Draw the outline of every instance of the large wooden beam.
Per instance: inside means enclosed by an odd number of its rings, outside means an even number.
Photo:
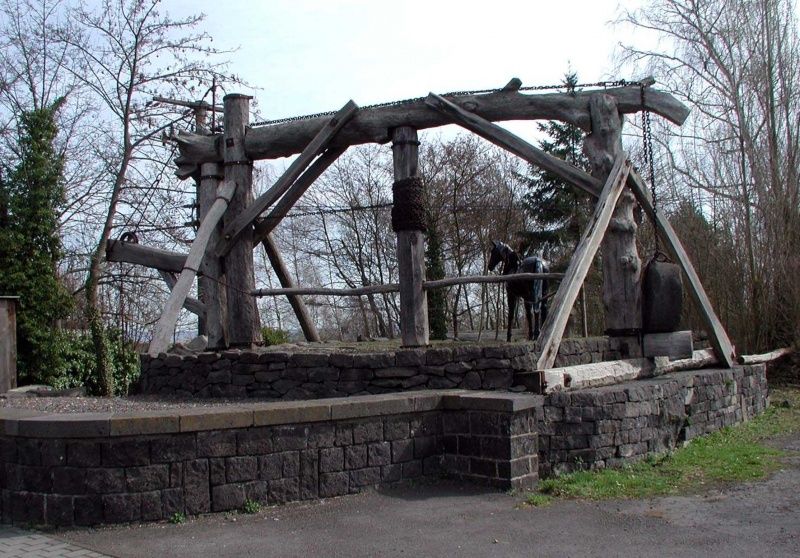
[[[269,235],[306,191],[344,152],[347,148],[332,148],[327,150],[318,158],[311,165],[290,187],[265,218],[256,222],[254,230],[254,242],[261,242]]]
[[[269,233],[264,239],[262,243],[272,266],[283,288],[294,288],[295,286],[288,269],[283,260],[272,237]],[[314,324],[302,299],[298,295],[288,294],[287,298],[294,311],[305,337],[307,341],[316,342],[321,341],[319,334]]]
[[[150,247],[131,242],[109,239],[106,248],[106,260],[112,262],[121,262],[135,264],[167,272],[180,273],[185,263],[186,254]],[[201,273],[205,270],[201,268]]]
[[[658,233],[668,251],[681,268],[688,282],[689,292],[708,331],[710,341],[716,352],[720,362],[729,368],[733,366],[735,361],[735,351],[725,330],[713,309],[712,305],[690,260],[677,235],[662,211],[655,211],[650,193],[645,181],[637,172],[633,171],[628,176],[628,185],[636,197],[640,205],[653,222]]]
[[[464,109],[443,97],[431,92],[425,100],[427,105],[445,115],[455,123],[531,163],[562,178],[567,183],[597,197],[601,190],[602,182],[598,180],[563,160],[546,153],[505,129],[475,114]]]
[[[206,307],[205,333],[208,340],[207,349],[227,348],[227,294],[225,286],[221,281],[224,275],[220,259],[211,251],[222,235],[222,227],[219,222],[211,234],[203,261],[203,274],[198,280],[198,295]],[[201,167],[200,178],[198,189],[198,214],[201,224],[212,207],[216,197],[216,192],[220,182],[224,175],[221,165],[214,163],[204,163]]]
[[[342,107],[314,137],[271,188],[256,199],[230,222],[226,223],[223,237],[216,246],[216,253],[220,258],[227,253],[246,229],[252,226],[256,218],[282,196],[301,174],[344,126],[358,111],[357,105],[351,100]]]
[[[255,296],[281,296],[304,295],[341,296],[360,296],[372,294],[379,294],[399,292],[400,288],[399,283],[388,283],[390,284],[373,285],[351,288],[300,287],[282,288],[265,288],[255,289],[252,294]]]
[[[226,286],[226,299],[227,305],[226,324],[229,346],[247,348],[261,341],[260,320],[255,300],[250,294],[255,287],[253,251],[252,226],[248,225],[241,232],[238,240],[222,260],[223,281]],[[226,181],[236,184],[236,190],[223,220],[224,224],[246,211],[253,201],[252,181],[253,171],[252,162],[248,160],[245,148],[245,140],[249,123],[250,96],[230,94],[224,97],[224,176]]]
[[[538,280],[559,280],[564,277],[564,273],[516,273],[507,275],[471,275],[445,278],[437,280],[427,280],[423,282],[423,288],[427,290],[442,288],[458,285],[465,284],[501,283],[513,281]]]
[[[463,109],[474,112],[491,121],[554,119],[574,124],[587,131],[591,129],[589,110],[589,99],[597,90],[587,90],[574,93],[526,94],[508,90],[487,94],[458,96],[448,98]],[[391,139],[390,130],[405,124],[419,130],[450,124],[450,118],[428,108],[422,98],[401,104],[362,109],[332,143],[331,147],[343,147],[367,143],[386,143]],[[298,154],[328,122],[329,117],[323,116],[252,128],[246,138],[246,154],[251,159],[270,159]],[[181,152],[177,160],[179,176],[188,176],[199,163],[221,161],[224,148],[218,137],[192,134],[179,134],[175,139]],[[679,125],[688,117],[689,109],[668,93],[648,88],[643,107]],[[603,89],[604,94],[613,96],[621,113],[634,113],[643,109],[640,85]]]
[[[235,193],[236,185],[231,182],[224,182],[219,187],[216,200],[198,229],[196,237],[191,247],[182,271],[173,289],[157,324],[154,336],[147,353],[155,357],[160,353],[165,352],[169,346],[180,310],[193,283],[202,260],[205,254],[208,242],[218,222],[221,218]]]
[[[184,301],[183,306],[187,310],[198,316],[198,320],[204,318],[206,314],[206,305],[194,298],[187,296]],[[177,283],[177,278],[174,273],[158,270],[159,274],[167,285],[170,291],[172,291]]]
[[[565,275],[553,300],[551,311],[545,321],[538,340],[541,348],[541,354],[537,364],[537,370],[545,370],[553,366],[568,319],[572,308],[611,220],[617,202],[623,190],[630,168],[624,153],[620,153],[617,159],[595,207],[593,215],[573,255]]]

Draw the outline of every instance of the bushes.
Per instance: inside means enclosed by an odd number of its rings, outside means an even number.
[[[289,336],[288,332],[277,328],[267,327],[263,327],[261,330],[262,339],[265,346],[277,345],[289,342]]]

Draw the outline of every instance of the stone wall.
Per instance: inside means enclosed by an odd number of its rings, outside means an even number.
[[[100,413],[32,416],[24,410],[1,409],[4,436],[0,437],[3,521],[18,524],[91,525],[167,519],[176,513],[195,514],[241,509],[247,499],[264,504],[332,497],[358,492],[364,488],[425,476],[451,475],[505,489],[532,487],[538,478],[538,460],[533,409],[541,404],[541,397],[512,394],[477,394],[464,397],[457,393],[428,392],[316,402],[258,404],[243,408],[186,409],[118,415]]]
[[[186,355],[162,354],[155,358],[141,355],[140,393],[206,397],[260,397],[282,399],[305,399],[394,392],[408,390],[460,388],[474,390],[510,389],[516,373],[534,370],[539,351],[534,343],[507,343],[487,345],[465,343],[430,346],[426,348],[389,350],[370,353],[325,349],[323,345],[286,350],[239,351],[233,350]],[[603,337],[563,340],[555,366],[583,364],[621,358],[622,340]]]
[[[552,393],[545,397],[539,420],[540,475],[545,476],[579,469],[615,467],[644,458],[648,454],[664,452],[696,437],[751,418],[766,408],[768,392],[764,365],[750,365],[727,370],[707,370],[680,372],[646,380],[640,380],[612,386],[568,392]]]

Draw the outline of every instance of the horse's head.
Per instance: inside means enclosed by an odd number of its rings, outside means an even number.
[[[506,251],[507,247],[504,243],[497,241],[492,240],[492,247],[488,263],[488,270],[493,271],[498,264],[505,261],[506,257]]]

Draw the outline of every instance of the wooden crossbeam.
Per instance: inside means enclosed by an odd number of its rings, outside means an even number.
[[[187,296],[184,302],[183,307],[187,310],[193,313],[202,319],[206,317],[206,306],[200,301],[192,297]],[[177,282],[177,278],[174,273],[161,270],[157,271],[167,285],[170,290],[174,289]]]
[[[589,89],[572,93],[527,94],[511,91],[461,96],[452,98],[458,105],[493,121],[522,120],[560,120],[577,126],[586,131],[591,131],[589,99],[599,91]],[[421,130],[450,124],[450,120],[439,113],[429,110],[423,101],[415,100],[406,103],[361,110],[347,129],[338,134],[332,145],[342,147],[368,143],[387,143],[390,139],[390,130],[405,125]],[[326,124],[327,117],[316,117],[254,128],[245,137],[246,152],[251,159],[267,159],[290,156],[300,152]],[[649,88],[643,102],[640,85],[627,86],[603,89],[602,93],[614,97],[620,113],[634,113],[645,109],[660,115],[680,126],[688,116],[689,109],[668,93]],[[183,133],[172,138],[177,144],[181,154],[176,160],[179,177],[189,176],[197,164],[222,160],[222,147],[215,137]]]
[[[516,281],[551,280],[559,280],[564,277],[564,273],[515,273],[507,275],[471,275],[445,278],[437,280],[428,280],[423,282],[423,289],[428,290],[448,287],[456,285],[465,284],[502,283]]]
[[[294,288],[295,286],[290,274],[279,252],[271,234],[267,234],[262,243],[271,264],[283,288]],[[294,311],[305,337],[307,341],[318,342],[321,340],[318,332],[302,299],[298,295],[288,294],[287,298]]]
[[[711,343],[714,348],[720,362],[729,368],[733,366],[735,361],[735,351],[725,330],[716,314],[697,274],[690,260],[677,235],[662,211],[655,211],[649,189],[645,181],[636,171],[632,171],[628,177],[627,183],[633,192],[641,206],[653,222],[658,233],[672,256],[681,268],[689,284],[689,292],[709,333]]]
[[[254,246],[265,239],[275,228],[305,192],[344,152],[347,148],[329,148],[309,166],[307,170],[295,181],[264,219],[256,222],[254,232]]]
[[[264,296],[314,295],[337,296],[360,296],[372,294],[379,294],[397,292],[399,291],[399,283],[390,283],[388,284],[374,285],[352,288],[329,288],[305,287],[283,288],[278,289],[274,288],[267,288],[255,289],[252,294],[259,297]]]
[[[426,105],[447,116],[455,123],[529,162],[555,174],[569,184],[596,197],[600,194],[601,188],[600,181],[563,160],[548,154],[494,123],[460,107],[454,103],[435,93],[430,93],[425,101]]]
[[[358,106],[351,100],[343,106],[313,138],[289,167],[270,189],[259,197],[225,227],[222,238],[218,243],[215,249],[215,253],[219,258],[225,256],[245,229],[253,224],[257,217],[280,198],[317,156],[320,152],[324,150],[337,133],[358,111]]]
[[[225,180],[219,187],[217,191],[217,197],[200,226],[185,262],[184,267],[173,289],[162,314],[156,326],[155,334],[148,351],[151,356],[155,356],[167,350],[180,310],[191,287],[206,251],[206,247],[210,238],[233,196],[236,189],[236,183]]]
[[[551,311],[544,324],[538,340],[542,349],[537,365],[537,370],[549,369],[553,366],[571,310],[607,229],[617,202],[622,192],[631,167],[623,151],[618,156],[598,200],[592,217],[573,255],[565,275],[553,300]]]

